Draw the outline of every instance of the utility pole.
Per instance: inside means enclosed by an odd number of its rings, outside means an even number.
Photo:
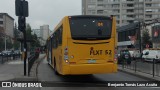
[[[16,11],[15,9],[16,13],[16,16],[18,16],[18,28],[23,34],[23,36],[24,40],[23,38],[24,48],[23,50],[24,54],[24,76],[26,76],[26,67],[27,53],[27,49],[26,34],[26,29],[25,31],[26,27],[26,18],[24,17],[28,17],[28,2],[24,0],[16,0],[15,3],[16,7],[15,5]]]
[[[3,37],[5,38],[4,43],[5,41],[5,52],[6,50],[6,35]]]
[[[140,14],[139,11],[140,7],[139,6],[140,1],[138,0],[138,18],[139,22],[138,20],[138,26],[139,38],[139,49],[141,54],[142,52],[142,46],[141,43],[142,45],[141,40],[142,42],[141,37],[141,23],[139,15]]]

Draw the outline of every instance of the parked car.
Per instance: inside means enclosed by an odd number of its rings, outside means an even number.
[[[7,51],[2,51],[0,55],[4,57],[7,56]]]
[[[20,50],[15,50],[14,52],[15,56],[20,56]]]
[[[148,61],[153,62],[153,59],[155,59],[155,62],[160,62],[160,50],[143,50],[143,53],[142,58],[144,61]]]
[[[15,52],[9,51],[7,51],[7,55],[8,57],[12,57],[14,53]]]
[[[124,63],[131,64],[131,56],[129,50],[121,50],[119,55],[117,56],[119,56],[118,59],[118,63],[123,64]]]
[[[141,54],[139,50],[129,50],[132,60],[140,59],[141,58]]]

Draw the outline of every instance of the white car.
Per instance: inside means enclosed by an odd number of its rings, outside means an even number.
[[[155,60],[155,62],[159,62],[160,60],[160,50],[143,50],[143,54],[142,58],[146,61],[151,61],[152,63],[154,58]]]
[[[130,50],[129,53],[130,51],[131,58],[136,59],[140,58],[141,56],[140,51],[138,50]]]

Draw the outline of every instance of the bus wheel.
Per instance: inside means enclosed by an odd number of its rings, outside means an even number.
[[[56,75],[59,75],[57,71],[57,68],[55,60],[54,61],[54,71]]]

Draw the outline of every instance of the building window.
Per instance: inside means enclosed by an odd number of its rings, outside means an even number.
[[[52,46],[53,44],[53,48],[57,48],[57,47],[62,45],[62,38],[63,26],[60,26],[55,32],[53,35],[52,44],[53,42]]]
[[[3,24],[3,21],[0,21],[0,24]]]
[[[103,4],[98,4],[97,7],[99,8],[103,8],[104,7]]]
[[[97,7],[93,4],[91,4],[87,6],[89,7],[87,8],[91,9],[95,9]]]
[[[95,2],[95,0],[89,0],[89,2]]]
[[[97,14],[103,14],[103,10],[97,10]]]
[[[103,0],[98,0],[98,2],[103,2]]]
[[[92,14],[90,15],[95,14],[96,14],[95,10],[88,10],[88,14]]]
[[[3,15],[0,15],[0,18],[3,18]]]

